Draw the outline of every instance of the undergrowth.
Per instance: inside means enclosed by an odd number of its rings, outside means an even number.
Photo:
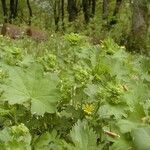
[[[87,37],[77,34],[72,33],[61,36],[53,34],[46,43],[37,43],[29,39],[13,40],[8,38],[0,37],[0,130],[0,147],[4,150],[28,150],[32,149],[39,150],[101,150],[125,150],[129,149],[138,150],[148,150],[150,147],[150,92],[150,59],[144,56],[131,54],[126,51],[124,46],[119,46],[111,38],[101,41],[101,45],[92,45]]]

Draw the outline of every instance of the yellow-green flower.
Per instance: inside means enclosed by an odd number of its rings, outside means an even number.
[[[102,44],[101,47],[102,48],[106,47]]]
[[[85,104],[83,107],[84,112],[88,114],[89,115],[91,115],[94,110],[94,108],[93,104]]]
[[[125,49],[125,46],[120,46],[121,49]]]

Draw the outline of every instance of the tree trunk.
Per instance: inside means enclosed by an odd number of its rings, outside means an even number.
[[[96,0],[92,0],[92,16],[93,18],[95,14],[96,4]]]
[[[68,9],[69,19],[68,17],[69,22],[75,21],[76,17],[77,17],[78,11],[76,4],[76,0],[68,0]]]
[[[132,6],[133,10],[132,23],[132,31],[131,36],[132,34],[132,40],[129,41],[132,41],[130,47],[131,45],[132,50],[139,52],[145,53],[146,51],[147,53],[147,42],[148,34],[147,36],[148,30],[148,19],[149,21],[148,14],[148,0],[134,0]]]
[[[60,7],[61,9],[60,4],[60,0],[55,0],[54,5],[54,17],[56,29],[54,30],[58,31],[59,27],[60,15]],[[62,14],[63,16],[63,11]]]
[[[12,19],[14,19],[14,13],[15,5],[15,1],[14,0],[10,0],[10,10],[9,23],[12,23]]]
[[[32,9],[30,3],[30,2],[31,1],[27,0],[27,6],[29,10],[29,23],[27,24],[31,25],[31,19],[33,15],[32,14]]]
[[[123,1],[121,0],[116,0],[116,3],[115,8],[113,14],[113,16],[116,16],[119,12],[121,5]]]
[[[109,0],[103,0],[103,19],[108,19],[109,11]]]
[[[18,0],[10,0],[10,10],[9,23],[12,23],[12,19],[15,19],[17,16],[18,4]]]
[[[64,30],[64,0],[62,0],[61,5],[61,11],[62,23],[62,27]]]
[[[115,8],[113,13],[113,17],[110,21],[109,23],[109,27],[113,26],[113,25],[117,24],[118,19],[117,21],[117,15],[119,12],[121,5],[123,1],[121,0],[116,0],[116,3]]]
[[[87,23],[89,23],[90,19],[90,0],[84,0],[82,1],[83,11],[86,24]]]
[[[18,0],[15,1],[14,14],[15,19],[18,15]]]
[[[7,11],[6,0],[1,0],[3,12],[4,18],[4,22],[7,23],[8,21],[8,16]]]

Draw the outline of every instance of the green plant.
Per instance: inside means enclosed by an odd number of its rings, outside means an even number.
[[[1,42],[0,45],[0,145],[2,149],[6,150],[10,149],[27,150],[33,149],[38,150],[42,149],[51,150],[59,149],[62,150],[99,150],[97,149],[105,150],[109,149],[114,150],[136,149],[141,150],[149,149],[150,102],[150,71],[149,69],[150,59],[145,56],[135,55],[126,52],[124,47],[120,47],[110,38],[103,41],[102,45],[94,46],[87,42],[89,37],[84,37],[86,42],[83,42],[81,35],[77,34],[65,35],[65,39],[56,35],[48,41],[37,46],[33,41],[27,41],[27,39],[23,39],[16,41],[12,41],[9,39],[0,37]]]

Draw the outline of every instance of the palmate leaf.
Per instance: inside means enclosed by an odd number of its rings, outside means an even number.
[[[112,116],[113,116],[117,119],[123,118],[122,117],[122,116],[126,117],[126,112],[125,114],[126,107],[122,105],[118,105],[114,106],[109,104],[104,104],[106,105],[103,105],[99,108],[98,113],[100,118],[107,119],[111,117]]]
[[[115,141],[110,149],[111,150],[126,150],[131,149],[131,146],[129,142],[125,140],[127,139],[124,138],[122,137],[116,140]]]
[[[56,74],[50,74],[46,76],[43,75],[43,71],[40,65],[34,65],[30,68],[25,70],[18,68],[9,69],[10,73],[9,75],[10,79],[10,82],[6,85],[4,87],[5,92],[4,95],[4,100],[9,102],[9,104],[22,104],[28,107],[31,105],[31,110],[32,114],[37,113],[35,114],[42,115],[46,112],[50,113],[54,113],[56,109],[56,105],[59,99],[58,94],[57,88],[56,87],[58,83],[58,79]]]
[[[60,136],[57,136],[57,132],[55,130],[51,132],[52,133],[47,132],[38,137],[34,142],[33,147],[35,150],[42,150],[40,149],[47,150],[65,150],[67,146],[68,148],[70,145],[68,144],[63,140],[58,137]]]
[[[34,143],[34,149],[39,150],[41,149],[50,150],[50,142],[52,141],[51,136],[51,134],[49,133],[45,133],[43,134],[39,137],[37,139]]]
[[[136,128],[138,129],[134,129],[131,133],[132,139],[133,137],[133,142],[135,146],[136,149],[139,150],[149,150],[150,148],[150,128]]]
[[[119,128],[121,133],[126,133],[130,132],[134,129],[138,127],[139,124],[135,122],[133,122],[129,120],[121,119],[123,120],[119,120],[117,124],[117,125]]]
[[[88,124],[86,124],[88,123],[84,121],[82,122],[79,120],[72,129],[72,131],[70,133],[71,138],[73,143],[74,143],[75,147],[74,149],[77,150],[95,150],[99,149],[96,143],[97,139],[97,137],[93,130],[89,128]]]

